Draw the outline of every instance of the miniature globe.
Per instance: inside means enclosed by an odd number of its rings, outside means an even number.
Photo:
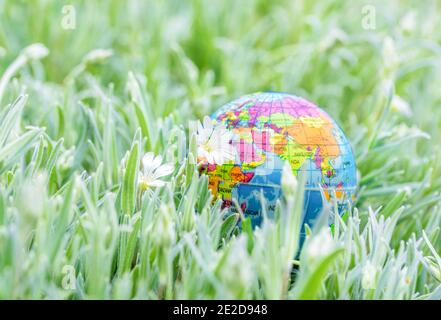
[[[219,157],[215,156],[210,159],[203,155],[197,154],[202,165],[200,170],[208,175],[210,188],[214,196],[222,199],[224,208],[237,212],[233,199],[237,201],[245,215],[251,218],[254,227],[262,222],[262,209],[261,194],[263,194],[267,214],[271,217],[274,213],[276,202],[282,195],[281,182],[282,169],[286,160],[291,165],[294,175],[298,175],[300,171],[307,171],[305,188],[303,222],[311,224],[325,206],[337,204],[340,215],[353,200],[357,184],[355,160],[350,144],[342,130],[330,116],[316,105],[302,98],[284,93],[264,92],[244,96],[221,107],[211,118],[213,129],[222,128],[221,135],[231,134],[227,140],[219,143],[230,144],[233,155],[227,161],[215,162]]]

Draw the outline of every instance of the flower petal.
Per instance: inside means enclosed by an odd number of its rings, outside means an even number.
[[[161,180],[155,180],[149,183],[150,188],[151,187],[161,187],[165,185],[167,183]]]
[[[161,164],[163,159],[161,155],[156,156],[153,160],[152,165],[152,166],[154,169],[158,168]]]
[[[155,171],[153,175],[153,179],[155,180],[158,178],[170,175],[174,170],[174,166],[171,164],[165,164],[163,165],[162,165]]]
[[[205,116],[203,120],[203,125],[205,130],[206,129],[212,130],[213,128],[213,124],[211,119],[207,116]]]
[[[206,152],[207,163],[208,162],[210,164],[216,164],[215,160],[214,162],[213,154],[208,152]]]
[[[214,152],[213,153],[213,157],[216,164],[222,165],[224,162],[223,156],[221,152],[217,151],[216,151]]]
[[[142,165],[145,167],[149,167],[149,166],[152,161],[154,157],[154,156],[153,152],[149,152],[145,154],[142,159]]]

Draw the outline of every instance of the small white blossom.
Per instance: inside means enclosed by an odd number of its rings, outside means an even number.
[[[412,110],[408,102],[397,95],[396,94],[393,98],[391,106],[392,106],[392,110],[393,110],[402,114],[407,117],[411,117],[413,114]]]
[[[291,166],[287,160],[284,164],[281,182],[281,186],[283,191],[286,195],[292,194],[291,195],[295,194],[298,186],[298,182],[297,179],[294,174]]]
[[[93,64],[102,63],[106,60],[113,55],[113,50],[109,49],[97,49],[90,51],[83,59],[84,63],[87,64]]]
[[[398,52],[396,48],[395,41],[390,37],[386,37],[383,42],[383,56],[385,67],[386,74],[390,74],[390,73],[395,71],[395,70],[398,66],[400,62],[400,58],[398,54]]]
[[[229,291],[239,294],[248,288],[249,284],[252,280],[253,268],[252,261],[247,250],[247,238],[242,235],[232,242],[230,250],[231,250],[226,259],[225,263],[225,267],[220,269],[220,276],[223,282],[226,283]]]
[[[22,216],[27,219],[32,220],[37,219],[43,215],[45,211],[45,202],[47,197],[46,190],[47,180],[45,174],[39,173],[32,179],[25,182],[17,196],[17,205]]]
[[[161,155],[155,156],[151,151],[143,156],[141,165],[141,169],[138,176],[138,183],[142,191],[152,187],[160,187],[166,184],[164,180],[159,179],[169,175],[173,172],[174,168],[172,164],[162,164],[162,160],[163,160]]]
[[[42,58],[43,58],[49,54],[49,51],[43,44],[39,43],[35,43],[23,49],[22,53],[23,53],[25,57],[29,60],[38,60]]]
[[[369,260],[363,268],[362,273],[362,288],[366,290],[371,289],[375,289],[376,285],[378,270],[378,268],[373,264],[372,264]]]
[[[406,13],[400,21],[400,26],[403,32],[407,33],[411,33],[412,32],[416,29],[417,23],[417,17],[415,12],[411,11],[411,12]]]
[[[217,164],[221,165],[227,161],[231,161],[235,159],[235,151],[231,143],[230,144],[233,134],[222,125],[215,127],[209,117],[206,116],[203,121],[203,124],[199,123],[197,132],[198,158],[200,161],[207,162],[210,164]]]
[[[328,228],[322,228],[317,235],[313,236],[310,240],[306,248],[306,252],[307,256],[308,264],[312,264],[331,254],[334,249],[336,249],[336,244],[333,239]]]
[[[162,246],[167,247],[175,242],[176,238],[175,224],[171,213],[172,209],[167,205],[162,202],[159,208],[158,215],[156,218],[152,232],[152,238],[158,246]]]

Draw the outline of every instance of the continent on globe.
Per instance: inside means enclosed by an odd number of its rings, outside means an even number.
[[[207,163],[205,159],[200,158],[202,172],[209,175],[209,187],[215,197],[220,197],[223,201],[223,207],[227,207],[234,211],[233,199],[235,198],[246,215],[251,216],[254,226],[262,221],[262,207],[261,198],[263,194],[267,211],[270,216],[274,211],[277,199],[281,198],[281,173],[284,161],[288,161],[295,175],[302,171],[307,171],[307,181],[305,187],[304,222],[311,223],[317,216],[325,205],[331,205],[335,200],[341,213],[353,200],[357,184],[355,160],[351,147],[343,132],[334,120],[325,112],[314,104],[302,98],[287,94],[272,92],[264,92],[244,96],[221,107],[212,117],[213,127],[222,126],[233,134],[230,142],[234,149],[234,159],[223,164]]]

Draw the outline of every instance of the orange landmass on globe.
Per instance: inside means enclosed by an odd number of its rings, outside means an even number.
[[[289,140],[288,144],[282,148],[281,157],[289,160],[295,172],[299,169],[308,158],[313,160],[317,168],[320,168],[324,176],[333,177],[334,173],[330,160],[340,155],[340,149],[338,143],[335,138],[332,131],[333,125],[327,118],[317,117],[301,117],[293,122],[295,123],[283,127],[281,133],[286,135]],[[276,153],[281,151],[281,150],[275,150]]]
[[[339,183],[335,189],[334,192],[335,197],[340,200],[343,198],[346,193],[344,192],[343,188],[343,184],[341,183]],[[328,189],[324,189],[323,192],[324,195],[327,201],[330,201],[331,197],[330,191]]]

